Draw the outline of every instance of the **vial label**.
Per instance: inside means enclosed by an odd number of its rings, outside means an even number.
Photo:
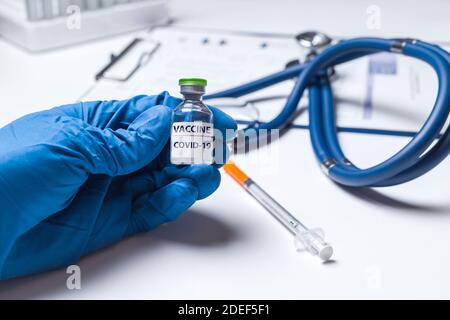
[[[199,122],[174,122],[172,126],[171,139],[171,162],[174,164],[209,164],[213,163],[213,126],[211,123]]]

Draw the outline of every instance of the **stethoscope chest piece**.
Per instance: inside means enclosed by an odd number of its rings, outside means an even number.
[[[323,49],[327,47],[331,44],[332,40],[329,36],[321,32],[315,31],[306,31],[308,32],[303,32],[297,35],[295,38],[302,49],[305,53],[306,59],[310,58],[315,55],[316,55]]]

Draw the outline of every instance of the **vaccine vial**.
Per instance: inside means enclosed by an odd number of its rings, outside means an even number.
[[[205,88],[208,82],[203,79],[193,78],[179,79],[180,92],[184,97],[184,101],[174,109],[172,118],[171,141],[171,163],[178,165],[203,164],[213,164],[213,142],[214,138],[213,115],[211,111],[202,101],[202,97],[205,93]]]

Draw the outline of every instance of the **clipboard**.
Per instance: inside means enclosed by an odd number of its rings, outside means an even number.
[[[156,27],[137,36],[117,54],[112,54],[109,62],[95,74],[95,84],[79,100],[118,99],[124,99],[141,94],[156,94],[162,91],[168,91],[173,95],[178,96],[178,79],[184,77],[200,77],[208,79],[208,92],[219,90],[260,77],[285,68],[287,63],[299,57],[300,51],[294,35],[284,34],[271,34],[178,27],[168,25]],[[260,121],[262,116],[269,117],[276,113],[280,104],[290,91],[293,81],[288,81],[250,96],[250,100],[263,104],[267,97],[273,105],[275,97],[279,97],[279,104],[274,108],[267,107],[262,113],[251,104],[224,103],[227,112],[241,120]],[[242,68],[243,63],[247,68]]]

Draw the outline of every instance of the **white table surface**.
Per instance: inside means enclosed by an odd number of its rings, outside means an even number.
[[[65,285],[67,276],[64,270],[0,283],[0,298],[143,298],[274,298],[450,298],[450,250],[450,199],[448,195],[450,165],[449,160],[421,179],[401,186],[379,190],[351,190],[338,187],[320,173],[312,152],[307,131],[291,130],[279,141],[280,159],[272,174],[267,173],[250,159],[238,159],[239,164],[277,199],[309,225],[323,227],[336,250],[335,261],[323,264],[308,255],[295,252],[291,236],[229,178],[224,175],[221,189],[207,200],[202,201],[178,221],[150,233],[135,237],[86,258],[80,262],[82,273],[82,290],[68,290]],[[373,1],[324,2],[235,0],[221,1],[172,1],[173,14],[180,25],[227,29],[291,33],[308,29],[318,29],[340,36],[372,35],[379,36],[412,36],[433,41],[450,42],[449,1],[428,1],[419,6],[406,1],[377,1],[381,14],[381,30],[371,30],[366,27],[366,9]],[[105,63],[110,53],[120,51],[132,35],[124,35],[38,55],[27,53],[0,39],[0,86],[2,98],[0,126],[26,113],[76,100],[93,82],[93,76]],[[355,163],[372,164],[382,160],[407,142],[404,138],[341,134],[344,148]]]

